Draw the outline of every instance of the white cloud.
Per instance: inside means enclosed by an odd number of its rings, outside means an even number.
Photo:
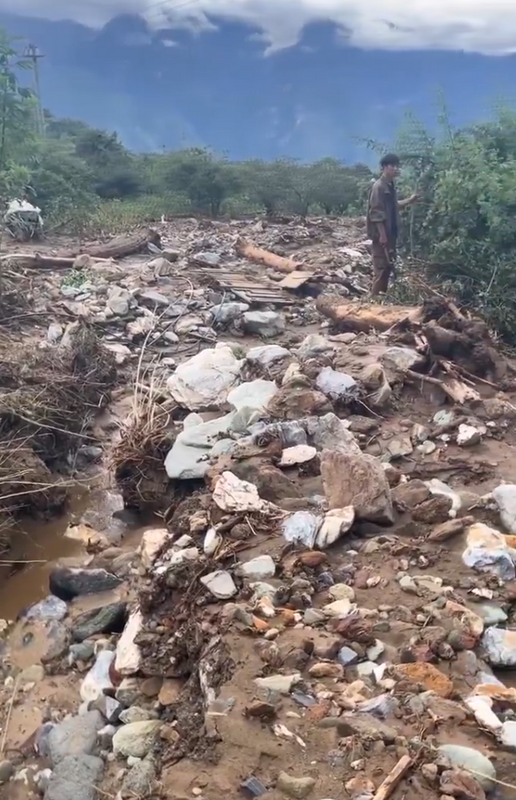
[[[228,20],[245,22],[260,29],[271,51],[291,46],[298,41],[305,26],[311,22],[330,21],[339,26],[350,43],[359,47],[394,50],[413,49],[444,49],[500,55],[516,52],[516,0],[432,0],[73,0],[46,0],[42,13],[42,0],[18,0],[15,12],[28,16],[37,16],[55,20],[72,19],[92,27],[100,27],[121,13],[142,14],[154,28],[185,27],[195,30],[214,29],[209,17],[216,16]],[[12,11],[12,0],[0,0],[0,10]]]

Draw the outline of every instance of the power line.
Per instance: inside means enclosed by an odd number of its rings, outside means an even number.
[[[30,43],[25,49],[23,56],[31,61],[33,65],[34,89],[34,93],[36,101],[35,118],[37,131],[41,136],[45,136],[45,120],[41,100],[39,68],[39,61],[45,57],[34,44]]]

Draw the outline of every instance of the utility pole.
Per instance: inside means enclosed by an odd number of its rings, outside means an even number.
[[[39,69],[39,60],[44,57],[37,46],[33,44],[29,44],[25,50],[24,57],[32,61],[33,66],[34,86],[34,93],[36,101],[36,111],[35,115],[37,132],[43,137],[45,134],[45,120],[41,100],[40,86]]]

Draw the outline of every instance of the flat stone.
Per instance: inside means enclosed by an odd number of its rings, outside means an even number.
[[[355,519],[355,511],[352,505],[345,508],[335,508],[326,513],[322,524],[317,534],[314,545],[320,549],[326,549],[339,540],[343,535],[349,531],[353,524]]]
[[[158,735],[159,730],[162,725],[161,721],[157,720],[149,720],[145,721],[134,722],[123,726],[117,730],[113,738],[113,752],[118,756],[144,758],[150,751]]]
[[[161,706],[168,706],[174,704],[178,700],[182,687],[180,680],[170,679],[165,679],[158,695],[158,701]]]
[[[283,360],[287,358],[291,357],[291,352],[287,349],[278,345],[265,345],[253,348],[252,348],[247,352],[246,357],[247,361],[252,364],[258,364],[264,367],[268,367],[272,364]]]
[[[466,548],[461,556],[464,564],[480,572],[492,573],[504,581],[513,580],[516,574],[512,550],[508,545],[505,536],[496,530],[482,523],[475,523],[468,528],[466,538]]]
[[[228,599],[232,597],[238,592],[230,573],[223,570],[218,570],[201,577],[201,582],[208,588],[212,595],[218,599]]]
[[[344,715],[336,719],[336,725],[339,735],[343,737],[356,735],[359,739],[366,738],[376,741],[383,741],[387,744],[391,744],[395,741],[399,734],[398,730],[370,714],[364,713],[356,713],[352,715]]]
[[[337,659],[340,664],[344,667],[350,666],[356,664],[359,658],[358,654],[348,646],[344,646],[338,650]]]
[[[289,467],[308,462],[312,460],[317,454],[316,448],[306,445],[298,445],[284,449],[279,464],[280,467]]]
[[[54,769],[44,796],[44,800],[90,800],[94,800],[98,797],[96,789],[102,778],[105,763],[100,758],[90,755],[69,755],[61,760]]]
[[[333,400],[344,402],[350,402],[358,397],[359,390],[358,384],[352,376],[335,370],[332,367],[328,366],[321,370],[316,380],[316,385],[318,389]]]
[[[473,426],[462,423],[459,426],[457,434],[457,445],[463,447],[468,447],[480,443],[482,436],[481,431]]]
[[[123,705],[114,698],[108,695],[101,695],[93,702],[93,709],[98,710],[109,724],[113,724],[118,721],[123,710]]]
[[[354,589],[346,584],[342,583],[337,583],[329,588],[328,593],[333,600],[340,600],[347,599],[353,602],[355,599],[355,593]]]

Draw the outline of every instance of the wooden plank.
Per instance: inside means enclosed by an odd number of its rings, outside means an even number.
[[[281,280],[278,285],[282,288],[287,289],[296,289],[304,284],[314,277],[314,273],[305,271],[294,271]]]

